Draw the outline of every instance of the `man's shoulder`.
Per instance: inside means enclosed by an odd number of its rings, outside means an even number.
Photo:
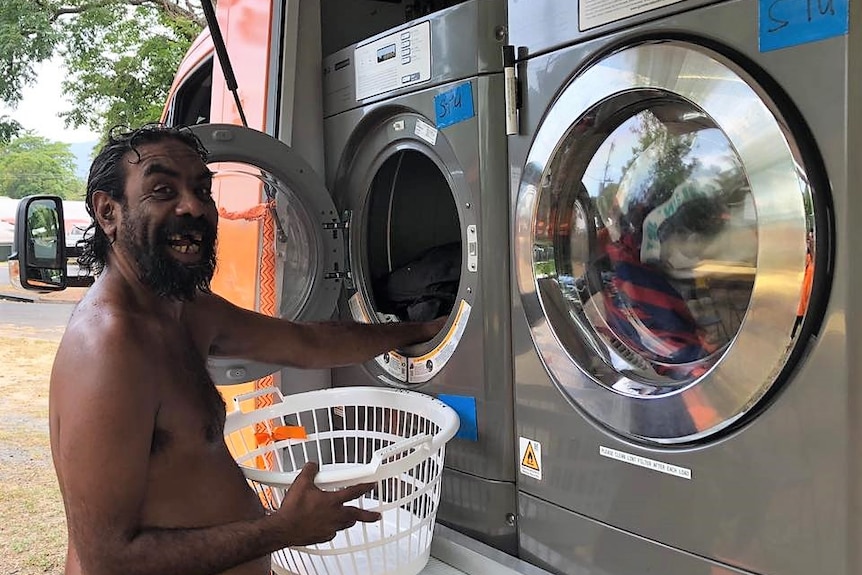
[[[192,330],[201,329],[208,331],[216,329],[226,321],[230,321],[231,311],[237,308],[225,299],[213,293],[199,292],[193,301],[184,302],[183,319]]]
[[[185,306],[186,310],[208,313],[214,310],[224,309],[233,306],[226,299],[212,292],[198,292],[193,300],[186,302]]]
[[[111,350],[136,351],[158,342],[157,322],[152,314],[148,314],[136,309],[124,306],[109,299],[92,298],[82,300],[75,309],[65,330],[62,345],[70,344],[81,353],[85,354],[91,351],[102,353]]]

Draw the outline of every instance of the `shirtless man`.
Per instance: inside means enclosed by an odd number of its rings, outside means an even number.
[[[286,546],[323,542],[358,521],[377,521],[380,515],[344,504],[370,490],[371,484],[327,493],[314,487],[315,464],[306,465],[277,512],[266,515],[222,441],[226,407],[206,371],[206,356],[219,355],[306,368],[322,368],[361,362],[392,348],[431,339],[442,325],[438,322],[411,324],[296,323],[267,317],[235,306],[210,292],[209,283],[214,270],[217,211],[210,190],[212,177],[199,142],[187,131],[152,126],[110,139],[91,167],[86,202],[95,223],[81,263],[99,276],[75,310],[58,350],[51,378],[50,421],[52,453],[66,512],[69,540],[66,575],[262,575],[270,573],[269,553]]]

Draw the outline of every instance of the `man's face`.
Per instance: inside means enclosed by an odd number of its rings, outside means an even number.
[[[139,148],[140,162],[134,154],[127,154],[125,198],[122,205],[122,223],[117,232],[118,247],[127,252],[137,266],[139,279],[159,296],[185,300],[193,299],[198,289],[208,289],[216,264],[216,238],[217,212],[211,193],[212,174],[194,151],[181,142],[169,139],[162,142],[144,145]]]

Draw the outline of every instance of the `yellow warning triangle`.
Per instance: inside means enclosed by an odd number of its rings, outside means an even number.
[[[521,463],[521,465],[525,466],[534,470],[539,471],[540,469],[538,461],[534,451],[532,443],[527,443],[527,447]]]

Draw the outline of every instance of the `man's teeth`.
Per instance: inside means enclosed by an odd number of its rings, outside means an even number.
[[[173,234],[168,237],[168,241],[170,248],[179,253],[186,254],[198,254],[200,251],[200,243],[202,242],[203,236],[202,232],[197,231],[193,231],[186,234]]]
[[[203,232],[195,231],[187,234],[172,234],[168,239],[173,242],[181,242],[187,239],[187,238],[195,242],[201,242],[203,238]]]
[[[171,248],[175,251],[185,254],[196,254],[200,252],[200,248],[199,244],[189,244],[187,245],[172,245]]]

